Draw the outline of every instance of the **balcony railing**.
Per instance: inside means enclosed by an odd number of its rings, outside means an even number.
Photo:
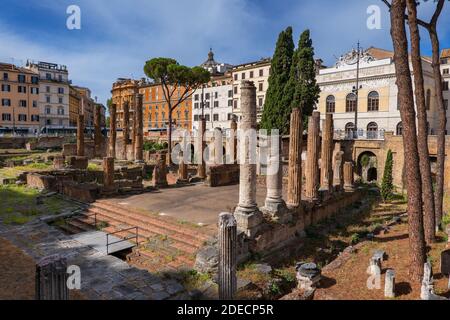
[[[384,140],[385,136],[385,130],[379,130],[375,131],[369,130],[370,131],[359,129],[361,130],[357,130],[357,132],[348,130],[335,130],[334,134],[334,138],[337,140]]]

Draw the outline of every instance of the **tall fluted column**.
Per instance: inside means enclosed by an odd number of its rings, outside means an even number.
[[[218,281],[219,287],[219,300],[230,300],[234,299],[237,288],[237,224],[235,219],[231,213],[221,213],[219,216],[219,233],[218,237],[219,247],[219,277]]]
[[[231,122],[230,130],[231,134],[229,140],[229,149],[230,155],[228,164],[236,164],[237,162],[237,123],[235,119],[234,118]]]
[[[354,167],[352,162],[345,162],[344,167],[344,190],[347,191],[353,191],[354,189]]]
[[[262,221],[262,214],[259,210],[256,201],[256,128],[257,124],[256,111],[256,88],[253,82],[249,81],[243,81],[241,85],[241,109],[242,119],[240,123],[240,173],[239,196],[239,203],[236,209],[235,214],[239,231],[246,233],[250,238],[255,236]]]
[[[95,156],[100,157],[101,157],[102,149],[102,142],[101,121],[101,114],[100,105],[95,104],[94,119],[94,138],[95,152]]]
[[[322,141],[321,156],[321,191],[329,192],[333,192],[333,177],[332,158],[334,146],[333,145],[334,140],[333,134],[334,130],[333,121],[333,114],[328,113],[324,122],[323,123]]]
[[[67,283],[68,278],[67,267],[67,260],[58,255],[54,255],[41,259],[36,265],[35,296],[36,300],[50,300],[54,301],[63,300],[69,300],[69,291]]]
[[[294,108],[291,115],[290,130],[289,160],[288,187],[288,195],[287,204],[292,207],[299,207],[301,203],[302,187],[302,161],[301,157],[302,153],[303,127],[302,113],[300,108]]]
[[[224,164],[223,159],[223,139],[222,130],[219,128],[215,128],[214,133],[214,164],[216,165],[220,165]]]
[[[143,125],[143,95],[139,93],[136,97],[135,102],[136,100],[135,117],[136,121],[135,126],[136,133],[135,140],[135,159],[138,163],[143,161],[143,144],[144,140]]]
[[[85,155],[84,136],[84,116],[83,114],[79,114],[78,116],[77,123],[77,156],[82,157],[86,156]]]
[[[201,116],[200,119],[199,123],[199,127],[197,141],[197,161],[198,167],[197,176],[202,179],[206,179],[206,166],[204,158],[204,152],[206,145],[204,140],[204,136],[206,131],[206,122],[205,117]]]
[[[116,128],[117,124],[117,108],[116,104],[111,104],[110,109],[110,130],[109,151],[109,156],[115,158],[116,158],[116,144],[117,132]]]
[[[305,195],[308,200],[313,201],[318,201],[319,177],[319,169],[318,162],[319,154],[319,150],[320,116],[320,112],[314,111],[312,116],[309,118],[308,127],[307,155],[306,164],[306,188]]]
[[[129,102],[125,100],[123,107],[123,135],[123,145],[122,158],[127,161],[128,157],[127,152],[129,140],[129,136],[130,124],[129,120],[130,115],[129,108]]]

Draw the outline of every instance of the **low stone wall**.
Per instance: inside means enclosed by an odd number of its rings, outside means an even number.
[[[210,166],[207,173],[207,177],[206,184],[211,187],[216,187],[236,184],[239,183],[239,176],[240,172],[239,165],[218,165],[214,166]]]
[[[62,153],[64,157],[76,156],[77,154],[77,144],[64,144]],[[91,159],[95,158],[95,152],[96,152],[94,143],[89,141],[90,142],[86,141],[85,144],[85,156]]]
[[[26,180],[29,187],[41,190],[58,191],[57,188],[57,183],[56,185],[57,180],[56,177],[48,175],[36,173],[29,173]]]
[[[36,141],[30,141],[26,143],[26,149],[29,150],[37,150],[56,149],[61,149],[64,143],[65,139],[64,137],[41,137]]]
[[[64,183],[62,193],[70,198],[86,203],[93,203],[99,196],[99,191],[100,189],[98,185],[93,183],[77,183],[72,181]]]

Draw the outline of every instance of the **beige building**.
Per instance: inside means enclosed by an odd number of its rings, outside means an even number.
[[[268,80],[270,75],[271,61],[270,57],[257,61],[234,66],[231,73],[233,84],[233,113],[239,116],[240,112],[240,87],[243,80],[248,80],[253,81],[256,87],[257,99],[257,108],[258,122],[261,118],[265,100],[266,94],[268,87]]]
[[[376,48],[370,48],[360,54],[360,63],[358,91],[356,95],[357,81],[357,54],[355,50],[342,56],[333,67],[321,69],[317,77],[317,81],[321,90],[318,108],[324,118],[326,113],[334,113],[336,135],[349,138],[355,127],[355,112],[357,107],[357,119],[356,119],[358,138],[382,139],[386,131],[394,132],[395,135],[402,135],[402,124],[397,101],[398,91],[396,83],[395,65],[393,58],[393,52]],[[430,58],[422,57],[429,125],[429,131],[431,135],[435,134],[437,126],[436,98]]]
[[[0,129],[0,134],[9,133],[24,134],[37,133],[39,130],[39,78],[38,74],[27,69],[18,67],[11,64],[0,63]]]
[[[446,107],[448,114],[448,108],[450,97],[449,82],[450,84],[450,49],[444,49],[441,54],[441,69],[443,78],[444,94],[444,103]],[[448,123],[448,130],[450,133],[450,123]]]

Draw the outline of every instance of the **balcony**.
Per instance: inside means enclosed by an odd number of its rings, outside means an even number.
[[[346,130],[335,130],[334,133],[334,139],[337,140],[384,140],[385,138],[385,130],[369,131],[361,129],[360,128],[357,132]]]

